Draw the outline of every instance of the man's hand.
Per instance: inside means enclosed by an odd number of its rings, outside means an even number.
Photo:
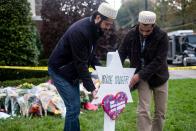
[[[139,82],[140,79],[139,74],[135,74],[132,78],[130,82],[129,87],[131,88],[138,82]]]
[[[93,99],[97,99],[99,97],[96,96],[98,91],[98,89],[94,89],[96,90],[92,91],[92,95]]]

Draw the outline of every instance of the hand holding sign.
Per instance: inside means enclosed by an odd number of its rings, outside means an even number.
[[[138,83],[140,79],[139,74],[135,74],[132,78],[129,85],[130,89],[134,87],[132,86],[136,86],[134,85]]]
[[[97,95],[98,89],[95,89],[92,93],[92,95],[93,99],[97,99],[98,98]]]

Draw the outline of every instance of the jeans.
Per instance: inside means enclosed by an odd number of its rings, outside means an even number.
[[[65,104],[66,108],[66,115],[65,120],[64,131],[80,131],[79,117],[80,111],[80,97],[79,82],[77,82],[77,84],[72,85],[67,81],[57,74],[50,68],[48,70],[49,75],[51,76],[55,86],[56,86],[58,92],[62,98]]]

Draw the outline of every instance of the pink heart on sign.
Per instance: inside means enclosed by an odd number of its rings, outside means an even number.
[[[127,105],[127,99],[128,101],[127,95],[123,92],[118,92],[115,96],[111,95],[107,95],[103,98],[102,103],[103,110],[105,111],[112,120],[114,120],[119,117],[120,113],[124,110],[126,103]]]

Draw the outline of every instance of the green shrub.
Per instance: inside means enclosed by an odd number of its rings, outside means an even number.
[[[38,77],[38,78],[47,76],[48,74],[48,72],[46,71],[39,71],[29,70],[25,70],[9,69],[1,69],[0,67],[0,81],[11,80],[19,79],[30,78]],[[39,66],[47,66],[48,60],[49,59],[43,59],[39,60]],[[5,64],[0,62],[0,65],[5,65]]]
[[[32,83],[34,85],[40,85],[38,84],[46,82],[50,79],[49,78],[47,75],[46,77],[38,78],[34,78],[24,79],[18,80],[14,80],[0,81],[0,87],[15,86],[17,86],[24,83]]]
[[[47,66],[48,64],[48,59],[40,59],[39,62],[39,66]]]
[[[48,72],[46,71],[41,71],[23,70],[7,69],[0,69],[0,81],[10,80],[14,80],[28,78],[38,78],[48,76]]]
[[[0,44],[0,63],[6,65],[37,65],[38,63],[39,51],[37,46],[38,38],[38,34],[36,29],[31,19],[30,6],[30,5],[27,0],[1,0],[0,3],[0,37],[1,35]]]

